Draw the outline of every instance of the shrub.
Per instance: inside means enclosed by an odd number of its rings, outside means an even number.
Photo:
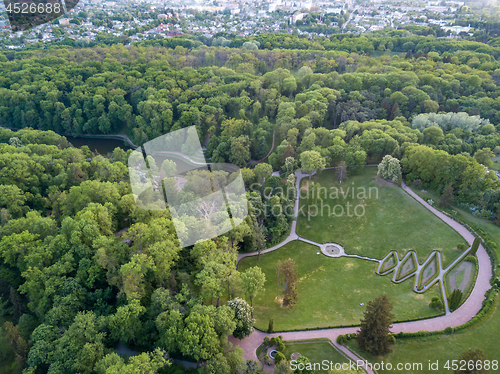
[[[473,256],[472,256],[468,255],[470,256],[466,256],[465,261],[476,264],[477,262],[477,258]]]
[[[342,345],[346,343],[347,342],[347,338],[346,335],[342,335],[342,334],[338,336],[336,341],[337,341],[338,344]]]
[[[447,327],[444,329],[444,333],[448,335],[451,335],[453,332],[453,328],[451,327]]]
[[[458,250],[462,250],[462,251],[466,249],[466,247],[465,243],[459,243],[458,245],[457,243],[457,248]]]
[[[440,297],[436,296],[434,296],[431,300],[430,304],[428,305],[432,308],[436,308],[440,310],[442,310],[444,307],[443,303]]]
[[[268,330],[267,332],[270,333],[272,333],[274,329],[274,325],[272,317],[269,321]]]
[[[270,344],[270,340],[268,336],[264,337],[264,344],[267,346],[271,345]]]
[[[286,359],[285,355],[281,352],[277,352],[275,356],[275,365],[279,364],[282,361],[286,361]]]
[[[270,366],[271,364],[272,366],[272,361],[268,355],[266,354],[264,357],[264,363]]]
[[[394,344],[396,343],[396,337],[393,333],[393,335],[391,335],[391,339],[393,345]]]
[[[278,344],[278,351],[280,352],[284,352],[285,350],[285,345],[281,340]]]
[[[415,179],[413,182],[412,186],[418,189],[421,189],[423,186],[423,184],[421,180],[419,179]]]
[[[279,340],[279,338],[278,337],[274,337],[270,339],[270,345],[273,346],[278,346]]]
[[[470,255],[474,256],[476,253],[480,243],[480,239],[481,238],[477,237],[475,238],[470,251]]]
[[[448,302],[450,311],[453,311],[457,309],[460,305],[462,298],[463,295],[461,290],[459,289],[458,289],[453,290],[453,291],[448,299]]]

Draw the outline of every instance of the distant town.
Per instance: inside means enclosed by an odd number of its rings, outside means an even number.
[[[463,1],[354,1],[315,1],[311,0],[297,1],[276,0],[270,1],[248,0],[234,1],[212,0],[177,1],[95,1],[83,0],[66,15],[51,22],[23,32],[12,32],[4,5],[0,6],[0,49],[20,49],[34,45],[38,48],[44,44],[72,42],[76,46],[85,46],[98,42],[119,42],[126,45],[132,42],[156,38],[168,38],[186,34],[215,38],[224,35],[249,37],[263,33],[277,32],[294,33],[311,37],[329,37],[333,34],[344,33],[365,33],[387,29],[401,29],[411,25],[431,27],[438,31],[436,37],[457,38],[473,34],[473,29],[468,25],[457,25],[457,19],[467,17],[469,9]]]

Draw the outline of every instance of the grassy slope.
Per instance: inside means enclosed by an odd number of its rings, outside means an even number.
[[[449,336],[438,336],[414,339],[405,339],[396,343],[391,354],[381,357],[373,357],[363,352],[359,352],[355,340],[348,342],[349,346],[355,350],[371,362],[381,362],[381,361],[394,363],[419,362],[424,363],[424,368],[429,359],[432,363],[439,359],[440,365],[440,370],[432,373],[451,373],[442,367],[447,360],[456,360],[462,352],[471,349],[480,348],[486,355],[487,359],[500,361],[499,337],[500,325],[500,311],[497,294],[497,300],[495,310],[488,320],[468,331],[459,333]],[[389,373],[419,373],[416,371],[400,371],[394,370]],[[379,370],[379,373],[385,373],[386,371]],[[490,371],[493,373],[499,371]]]
[[[267,330],[269,318],[274,318],[274,331],[279,331],[340,325],[358,324],[366,308],[359,303],[365,303],[382,293],[386,293],[395,305],[393,312],[397,319],[404,319],[436,315],[436,310],[427,306],[433,296],[440,296],[440,289],[436,285],[424,294],[417,294],[412,291],[414,277],[396,286],[390,280],[390,275],[384,277],[374,274],[378,265],[374,262],[349,258],[330,258],[318,253],[319,248],[299,241],[294,241],[275,251],[262,255],[259,261],[256,256],[242,259],[237,270],[243,271],[250,266],[260,266],[266,275],[265,290],[258,294],[253,303],[255,309],[254,314],[257,320],[256,328]],[[298,266],[299,277],[298,302],[293,308],[282,308],[276,300],[276,274],[275,267],[278,260],[285,260],[291,257]],[[279,297],[283,297],[282,290]]]
[[[365,205],[366,213],[363,217],[328,216],[326,207],[324,211],[326,216],[309,217],[305,216],[299,217],[297,233],[301,236],[317,242],[335,242],[344,246],[347,253],[356,254],[380,259],[391,250],[397,250],[401,257],[408,249],[414,249],[418,254],[419,262],[422,263],[432,250],[439,249],[443,254],[445,265],[450,263],[460,254],[455,245],[463,241],[460,235],[436,217],[420,204],[394,185],[382,185],[376,181],[376,168],[365,168],[362,174],[350,177],[341,184],[335,181],[334,171],[330,170],[322,172],[319,177],[319,181],[322,187],[326,187],[329,197],[323,201],[332,207],[339,205],[346,207],[347,201],[354,206],[361,204]],[[339,193],[338,199],[329,199],[333,191],[331,187],[342,187],[345,193],[348,187],[356,187],[354,200],[350,192],[346,199]],[[367,196],[370,187],[378,187],[378,200],[372,188],[372,198],[358,199],[359,187],[365,188]],[[302,198],[301,205],[308,203]],[[342,211],[338,207],[337,212]],[[307,209],[303,210],[307,215]],[[317,181],[318,177],[312,179]]]

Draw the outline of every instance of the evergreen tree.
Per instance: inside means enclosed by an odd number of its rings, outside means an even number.
[[[10,291],[9,300],[12,306],[11,308],[12,312],[12,317],[13,321],[17,323],[23,311],[23,308],[20,296],[19,294],[14,287],[10,286]]]
[[[480,238],[478,237],[476,237],[471,247],[470,253],[468,253],[472,256],[475,256],[479,247],[480,243]]]
[[[383,355],[389,353],[392,341],[390,328],[394,317],[392,313],[393,306],[385,294],[383,294],[372,301],[368,302],[364,317],[361,321],[360,329],[357,333],[357,340],[360,348],[368,352],[373,355]]]
[[[444,189],[444,190],[439,200],[439,204],[442,208],[446,208],[450,207],[453,202],[454,198],[454,190],[451,183]]]
[[[448,299],[448,302],[450,311],[453,311],[457,309],[460,305],[460,303],[462,299],[462,291],[459,289],[458,289],[453,290],[453,291]]]
[[[266,332],[270,333],[273,333],[274,329],[274,322],[272,318],[269,320],[268,331]]]

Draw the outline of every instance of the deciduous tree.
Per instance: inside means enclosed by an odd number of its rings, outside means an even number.
[[[259,292],[263,289],[266,279],[265,275],[257,265],[253,267],[249,268],[241,274],[242,287],[244,291],[249,297],[251,303],[250,305],[252,309],[251,317],[253,318],[253,299],[257,294]]]

